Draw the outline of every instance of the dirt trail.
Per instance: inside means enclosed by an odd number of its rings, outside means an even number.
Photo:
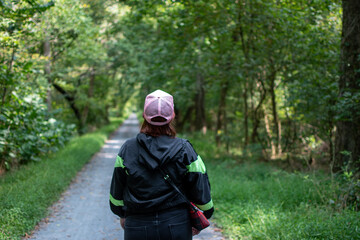
[[[120,226],[119,222],[119,218],[110,211],[108,202],[109,196],[109,188],[116,156],[122,144],[129,138],[135,136],[139,132],[138,123],[135,114],[132,114],[116,132],[108,139],[103,147],[82,170],[68,189],[63,194],[60,200],[51,208],[50,215],[40,223],[38,228],[29,239],[48,240],[69,239],[84,240],[82,239],[93,240],[119,240],[123,239],[123,231]],[[209,227],[193,239],[212,240],[221,240],[223,238],[219,232],[215,232],[213,228]]]

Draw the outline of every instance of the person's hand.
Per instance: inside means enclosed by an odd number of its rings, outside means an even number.
[[[125,220],[127,219],[123,218],[120,218],[120,224],[123,229],[125,228]]]
[[[192,236],[193,236],[197,235],[201,232],[193,227],[192,228]]]

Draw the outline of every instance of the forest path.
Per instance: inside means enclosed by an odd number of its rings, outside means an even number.
[[[127,139],[135,136],[139,131],[139,123],[135,114],[132,114],[122,125],[118,130],[111,135],[102,148],[78,174],[75,180],[63,194],[60,200],[50,208],[50,215],[42,221],[32,235],[28,239],[48,240],[67,239],[81,240],[85,239],[92,240],[119,240],[123,239],[123,231],[119,223],[119,218],[110,211],[109,204],[109,189],[116,156],[121,146]],[[215,231],[212,226],[203,231],[193,239],[202,240],[219,240],[224,239],[219,232]]]

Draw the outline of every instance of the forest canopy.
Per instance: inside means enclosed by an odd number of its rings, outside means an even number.
[[[359,108],[359,92],[343,90],[340,94],[341,68],[341,46],[343,7],[341,1],[321,0],[310,1],[274,0],[217,0],[201,1],[151,0],[147,1],[131,0],[126,1],[104,0],[58,0],[54,1],[36,0],[9,0],[0,2],[1,11],[0,24],[0,94],[1,98],[0,133],[1,168],[5,169],[17,164],[35,160],[42,154],[56,150],[76,132],[82,134],[110,122],[108,117],[121,115],[128,105],[141,111],[144,97],[151,91],[161,89],[174,95],[176,112],[176,124],[179,132],[198,131],[214,138],[218,146],[225,146],[228,153],[237,155],[244,159],[249,158],[268,161],[279,160],[287,162],[295,168],[321,165],[329,168],[344,169],[348,166],[358,166],[358,155],[351,156],[353,151],[345,146],[335,148],[335,134],[340,122],[354,121],[352,113]]]

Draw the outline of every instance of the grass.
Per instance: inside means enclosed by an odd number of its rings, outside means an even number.
[[[113,119],[110,124],[92,133],[87,134],[80,137],[73,138],[62,150],[43,159],[39,162],[34,162],[22,167],[16,171],[8,173],[0,178],[0,239],[19,239],[32,231],[38,222],[47,215],[49,206],[59,199],[60,195],[69,185],[76,174],[91,158],[95,153],[99,151],[110,133],[111,133],[119,126],[123,119]]]
[[[342,210],[337,210],[332,206],[334,194],[334,184],[327,175],[319,173],[290,173],[266,164],[248,160],[239,161],[225,154],[215,146],[210,136],[194,135],[181,137],[189,138],[196,150],[204,160],[209,174],[216,211],[214,217],[216,224],[222,229],[225,236],[229,239],[360,239],[360,213],[348,209]],[[68,186],[76,174],[91,157],[95,153],[100,149],[108,135],[118,127],[120,119],[95,132],[73,139],[60,151],[45,158],[41,162],[29,164],[16,171],[11,172],[0,178],[0,239],[21,239],[26,233],[30,233],[39,221],[47,215],[48,207],[58,200],[61,194]]]
[[[289,173],[268,164],[247,160],[236,160],[232,157],[221,153],[221,149],[216,148],[211,137],[198,135],[186,136],[192,143],[196,150],[203,158],[207,168],[212,188],[212,195],[215,207],[214,219],[216,224],[222,229],[225,236],[229,239],[349,239],[360,239],[360,213],[349,209],[339,210],[333,206],[336,190],[336,186],[327,175],[319,172],[297,173]]]

